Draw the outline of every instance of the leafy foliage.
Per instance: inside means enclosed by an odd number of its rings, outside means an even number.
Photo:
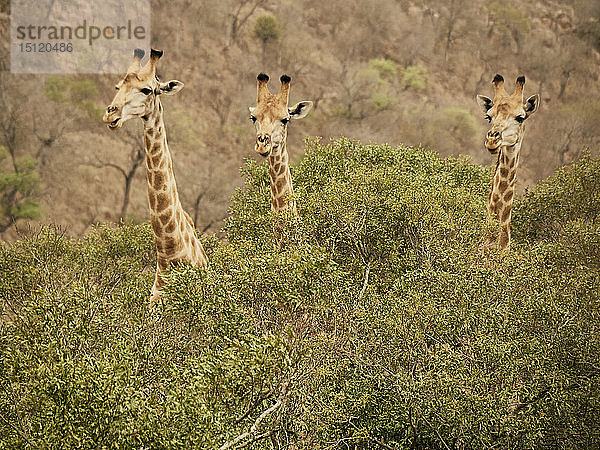
[[[417,91],[424,91],[426,88],[428,76],[428,72],[426,67],[421,64],[413,66],[409,66],[403,69],[401,73],[401,82],[402,86],[406,89],[411,89]]]
[[[254,37],[259,40],[265,44],[278,41],[282,34],[282,28],[273,15],[269,14],[265,14],[258,17],[255,24],[254,31]]]
[[[367,67],[360,73],[360,78],[365,84],[371,93],[371,100],[377,110],[386,110],[393,107],[397,100],[393,88],[397,75],[398,68],[397,64],[390,60],[380,58],[369,61]]]
[[[35,171],[35,162],[30,158],[24,158],[20,161],[10,170],[6,170],[7,151],[2,147],[0,147],[0,232],[5,230],[15,221],[22,219],[32,219],[41,216],[41,208],[37,199],[40,189],[40,182],[38,174]]]
[[[486,7],[493,18],[498,29],[504,34],[513,38],[519,47],[521,40],[530,32],[530,23],[526,13],[512,0],[502,1],[494,0]]]
[[[97,229],[82,242],[74,242],[53,230],[46,229],[32,239],[25,239],[9,248],[1,248],[2,348],[0,363],[3,389],[0,398],[1,407],[11,427],[3,430],[2,446],[20,442],[59,443],[66,446],[96,446],[103,442],[116,447],[150,446],[155,447],[206,447],[233,434],[250,420],[244,416],[247,409],[251,413],[274,395],[274,384],[285,377],[284,363],[289,360],[284,339],[276,332],[259,333],[250,326],[245,306],[229,302],[229,289],[217,272],[205,273],[188,269],[173,275],[170,293],[173,300],[158,319],[146,311],[148,289],[152,281],[152,229],[147,225]],[[227,263],[239,256],[231,249],[223,248],[220,261]],[[236,284],[243,283],[243,277],[237,277]],[[18,419],[25,412],[26,421]]]
[[[514,29],[518,29],[522,32],[525,33],[529,32],[530,27],[529,22],[524,12],[514,5],[513,1],[502,2],[494,1],[489,4],[488,9],[495,17],[499,21],[499,25],[505,32],[509,33]]]
[[[94,103],[90,98],[94,98],[98,92],[98,88],[94,81],[87,79],[70,79],[65,77],[53,76],[48,79],[44,85],[44,94],[49,100],[59,103],[71,103],[76,105],[84,111],[90,119],[99,120],[102,116],[104,108]]]
[[[267,166],[250,160],[243,169],[247,184],[234,195],[226,228],[227,241],[203,237],[211,261],[208,268],[171,267],[164,305],[155,312],[146,311],[153,264],[152,232],[148,225],[97,229],[78,242],[49,229],[0,249],[0,346],[0,408],[6,412],[0,435],[1,446],[66,446],[163,447],[276,446],[360,448],[482,448],[597,447],[600,439],[598,370],[600,350],[599,324],[600,285],[599,268],[586,262],[596,255],[598,241],[582,239],[588,247],[576,254],[567,239],[554,239],[541,224],[523,225],[540,213],[575,233],[596,226],[587,178],[597,170],[598,161],[587,156],[570,171],[560,172],[524,198],[514,217],[521,217],[511,254],[493,254],[482,261],[477,249],[484,234],[484,210],[490,172],[463,159],[443,158],[422,149],[369,145],[342,138],[325,146],[318,141],[307,142],[306,156],[292,169],[300,218],[277,217],[288,222],[286,247],[273,250]],[[571,211],[564,214],[560,189],[570,192]]]
[[[597,174],[600,169],[600,158],[593,158],[587,151],[581,159],[568,168],[561,168],[550,178],[539,183],[535,190],[526,192],[523,198],[515,204],[514,234],[521,239],[531,242],[559,243],[567,249],[571,257],[587,265],[599,268],[598,255],[600,251],[600,199],[597,194],[600,188]]]
[[[475,117],[467,110],[461,108],[452,107],[445,108],[435,113],[436,120],[431,135],[437,137],[432,144],[434,148],[446,149],[448,147],[456,149],[466,149],[476,147],[477,143],[476,139],[478,135],[479,131]]]
[[[369,69],[375,71],[382,79],[389,80],[393,80],[397,76],[398,68],[397,64],[390,60],[382,58],[377,58],[369,61],[368,66]]]

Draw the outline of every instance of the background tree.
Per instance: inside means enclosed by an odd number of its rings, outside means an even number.
[[[473,100],[475,93],[491,94],[490,79],[498,72],[511,79],[522,73],[527,77],[526,92],[543,94],[539,115],[528,126],[518,183],[520,190],[549,175],[560,164],[570,164],[587,145],[596,153],[598,126],[586,125],[594,107],[576,105],[580,102],[600,96],[600,53],[595,40],[600,8],[595,0],[560,0],[540,2],[465,2],[461,0],[376,0],[351,4],[342,0],[315,3],[308,0],[229,0],[215,4],[205,0],[174,0],[167,3],[153,0],[153,45],[165,49],[165,58],[159,69],[160,79],[179,79],[186,84],[185,95],[165,100],[166,120],[182,200],[191,213],[197,203],[199,229],[213,222],[210,231],[217,231],[228,210],[230,196],[240,184],[239,167],[244,158],[253,156],[253,131],[246,112],[256,95],[255,77],[259,70],[270,74],[274,81],[284,72],[294,78],[290,99],[313,99],[316,105],[307,120],[295,123],[288,130],[292,163],[303,154],[302,140],[307,136],[320,136],[326,140],[343,135],[369,141],[429,146],[445,154],[467,153],[479,164],[493,164],[493,159],[480,146],[487,125]],[[0,128],[16,125],[14,153],[17,162],[26,156],[33,158],[44,185],[39,199],[49,220],[65,226],[73,235],[82,234],[92,221],[114,221],[122,216],[126,176],[114,167],[97,168],[86,163],[110,163],[119,166],[127,174],[136,167],[140,138],[131,142],[124,133],[110,133],[99,119],[101,110],[111,101],[116,75],[23,75],[2,73],[2,94],[9,109],[1,108],[0,118],[16,114],[17,122],[2,120]],[[130,179],[126,216],[146,217],[147,201],[142,162]],[[6,59],[0,66],[8,69],[9,34],[0,31],[0,56]],[[396,75],[388,76],[372,67],[379,60],[396,68]],[[257,37],[254,30],[263,15],[270,18]],[[9,157],[13,148],[2,138]],[[15,238],[12,230],[6,230],[5,239]],[[0,15],[0,28],[10,23]],[[209,167],[213,177],[207,184]]]
[[[4,233],[12,224],[21,219],[33,219],[41,217],[41,207],[38,198],[41,191],[40,177],[36,171],[36,163],[34,159],[25,153],[27,129],[29,124],[27,120],[27,99],[13,94],[22,92],[22,86],[12,80],[8,74],[0,73],[0,81],[3,87],[0,91],[0,233]]]
[[[273,15],[269,14],[265,14],[258,17],[256,20],[253,34],[255,38],[261,42],[262,46],[263,65],[266,65],[266,60],[267,48],[271,45],[279,41],[283,31],[281,26]]]
[[[23,219],[34,219],[41,216],[41,207],[37,198],[40,191],[40,182],[39,177],[35,171],[35,161],[27,156],[16,162],[11,158],[10,163],[7,163],[9,153],[5,147],[0,146],[0,235],[17,221]]]
[[[439,43],[442,48],[443,59],[444,63],[448,63],[448,58],[451,47],[457,39],[463,37],[473,28],[474,24],[472,17],[475,15],[476,3],[468,0],[438,0],[436,1],[426,1],[425,3],[436,11],[435,17],[435,21]]]
[[[145,149],[139,137],[140,132],[138,124],[129,123],[125,127],[121,128],[121,135],[127,143],[127,145],[130,149],[127,161],[122,163],[118,163],[111,161],[107,161],[97,157],[83,163],[93,167],[100,168],[110,168],[115,170],[122,176],[122,180],[124,184],[122,200],[118,218],[118,223],[124,223],[127,218],[127,213],[130,203],[131,187],[139,168],[145,163]]]
[[[266,4],[266,0],[233,0],[228,6],[227,19],[228,29],[225,47],[228,48],[233,44],[239,44],[239,34],[241,29],[246,23],[250,17],[254,14],[258,7],[264,6]]]
[[[530,22],[526,14],[523,10],[516,6],[513,0],[503,0],[505,1],[494,0],[487,6],[491,17],[494,28],[506,36],[510,36],[516,45],[516,51],[517,55],[521,54],[523,39],[530,31]]]

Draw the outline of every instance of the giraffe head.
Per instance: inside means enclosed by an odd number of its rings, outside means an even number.
[[[283,74],[280,79],[281,83],[280,91],[274,95],[270,93],[267,85],[269,78],[266,74],[260,73],[257,78],[257,107],[249,107],[250,114],[250,119],[255,123],[257,136],[256,140],[255,149],[261,156],[265,157],[282,146],[285,142],[287,135],[287,125],[290,119],[299,119],[305,117],[312,107],[312,101],[301,101],[288,108],[288,101],[291,77]]]
[[[477,95],[477,102],[485,112],[485,118],[492,124],[486,136],[485,147],[492,153],[496,153],[501,146],[511,147],[521,142],[524,130],[524,121],[537,110],[540,101],[539,94],[535,94],[524,101],[523,92],[525,77],[520,75],[516,81],[515,90],[511,96],[505,90],[503,77],[497,73],[492,82],[495,89],[494,100],[482,95]]]
[[[156,96],[163,94],[170,95],[177,93],[183,88],[183,83],[177,80],[161,83],[156,75],[156,64],[164,52],[152,49],[149,61],[142,67],[141,61],[145,54],[144,50],[136,49],[130,66],[125,76],[116,85],[117,92],[113,100],[106,110],[103,120],[111,130],[120,128],[124,122],[132,118],[149,116],[156,106]]]

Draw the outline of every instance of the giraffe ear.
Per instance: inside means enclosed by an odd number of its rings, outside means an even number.
[[[523,106],[525,110],[527,116],[529,116],[534,113],[538,109],[540,101],[540,99],[539,94],[535,94],[527,99],[524,104]]]
[[[482,109],[483,109],[484,113],[488,113],[486,112],[493,107],[493,101],[488,97],[481,95],[477,95],[477,102]]]
[[[306,116],[311,109],[312,109],[313,103],[312,101],[301,101],[296,104],[288,108],[289,113],[292,119],[300,119]]]
[[[166,82],[159,84],[159,94],[168,95],[172,95],[178,93],[184,87],[183,83],[177,80],[173,80]]]

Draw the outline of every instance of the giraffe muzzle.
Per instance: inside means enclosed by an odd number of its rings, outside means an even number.
[[[489,144],[486,142],[485,146],[488,151],[492,154],[496,154],[498,151],[500,147],[500,143],[490,144]]]
[[[257,139],[255,149],[261,156],[266,157],[268,156],[271,150],[271,141],[269,136],[263,135],[259,135],[261,136],[257,136]]]
[[[498,131],[494,131],[490,130],[486,135],[485,146],[487,150],[491,153],[496,153],[501,144],[502,138],[502,134]]]
[[[115,129],[120,127],[121,125],[121,123],[120,118],[117,118],[115,119],[109,123],[108,122],[108,127],[111,129]]]
[[[116,117],[112,115],[106,114],[103,119],[103,121],[107,124],[108,128],[113,129],[119,128],[122,124],[121,119],[121,117]]]
[[[119,128],[122,124],[121,121],[121,117],[118,112],[118,108],[115,106],[108,106],[105,114],[102,120],[107,124],[108,128],[113,129]]]

